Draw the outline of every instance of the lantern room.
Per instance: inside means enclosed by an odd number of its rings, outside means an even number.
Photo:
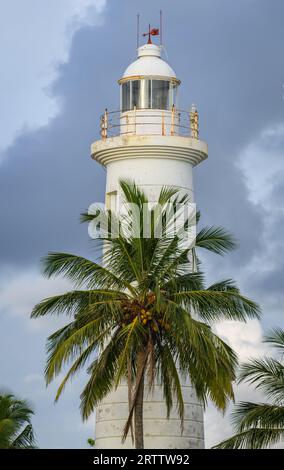
[[[180,82],[171,66],[162,58],[162,46],[153,44],[149,38],[147,43],[137,48],[137,59],[127,67],[122,77],[118,82],[120,87],[120,103],[119,110],[113,111],[106,110],[101,117],[101,135],[103,139],[120,135],[171,135],[190,136],[198,140],[198,114],[195,107],[188,110],[180,110],[178,102],[178,91]],[[149,37],[156,30],[149,27]]]
[[[138,48],[138,58],[126,70],[123,76],[119,81],[121,91],[120,94],[120,108],[122,112],[130,111],[136,109],[148,109],[171,110],[173,106],[177,107],[177,92],[180,82],[176,77],[175,73],[168,63],[161,58],[161,47],[154,44],[146,44]]]

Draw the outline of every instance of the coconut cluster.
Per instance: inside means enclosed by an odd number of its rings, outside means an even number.
[[[123,318],[121,324],[123,327],[131,323],[138,317],[138,319],[143,326],[150,326],[153,331],[157,332],[162,329],[169,330],[170,326],[165,319],[164,313],[160,311],[158,312],[155,308],[156,295],[151,291],[147,296],[146,302],[142,304],[136,300],[130,301],[126,301],[122,303]]]

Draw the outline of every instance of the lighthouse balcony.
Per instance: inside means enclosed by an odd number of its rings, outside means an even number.
[[[105,166],[113,162],[118,162],[124,160],[143,160],[143,165],[147,166],[150,160],[156,159],[184,161],[194,166],[207,158],[208,152],[207,144],[199,139],[198,116],[195,108],[188,112],[178,110],[173,107],[171,110],[146,109],[135,109],[127,111],[120,111],[110,112],[106,110],[101,119],[101,138],[92,144],[91,153],[92,158]]]
[[[135,108],[130,110],[108,111],[106,109],[100,120],[100,132],[102,139],[119,136],[144,135],[179,136],[190,137],[197,140],[199,139],[199,134],[198,115],[197,111],[194,107],[189,111],[178,110],[173,105],[170,109],[143,109]]]

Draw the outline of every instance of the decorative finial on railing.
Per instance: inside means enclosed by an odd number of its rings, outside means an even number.
[[[175,135],[175,120],[176,114],[175,107],[176,106],[172,105],[171,116],[171,128],[170,133],[171,135]]]
[[[190,115],[190,122],[191,136],[192,138],[197,139],[199,138],[199,117],[197,109],[195,105],[193,103],[191,108]]]
[[[107,138],[108,126],[108,113],[106,108],[105,111],[103,115],[101,116],[100,121],[100,127],[101,131],[100,133],[103,140],[104,140]]]

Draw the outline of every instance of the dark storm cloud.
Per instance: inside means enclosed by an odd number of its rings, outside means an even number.
[[[118,89],[116,82],[129,62],[135,58],[135,15],[139,10],[142,15],[141,28],[151,21],[156,27],[160,5],[164,10],[165,26],[165,41],[169,58],[183,84],[180,100],[181,108],[189,108],[192,101],[196,102],[200,112],[202,136],[209,142],[210,158],[195,174],[198,201],[206,220],[224,225],[233,231],[240,240],[241,249],[235,259],[238,264],[258,247],[258,234],[262,229],[261,215],[248,202],[241,174],[234,166],[238,152],[266,126],[279,121],[283,116],[282,85],[284,75],[282,57],[284,38],[283,26],[284,6],[282,1],[241,0],[237,2],[225,0],[208,1],[168,0],[156,5],[151,1],[108,1],[104,25],[99,28],[83,28],[74,36],[69,62],[59,68],[59,77],[50,92],[59,99],[62,108],[60,113],[47,127],[32,133],[21,135],[7,151],[6,159],[0,168],[1,232],[0,256],[3,263],[33,263],[48,250],[69,250],[86,252],[88,246],[86,229],[79,226],[78,214],[92,202],[103,198],[105,179],[103,170],[89,158],[89,148],[91,141],[98,136],[99,115],[106,106],[110,109],[118,109]]]

